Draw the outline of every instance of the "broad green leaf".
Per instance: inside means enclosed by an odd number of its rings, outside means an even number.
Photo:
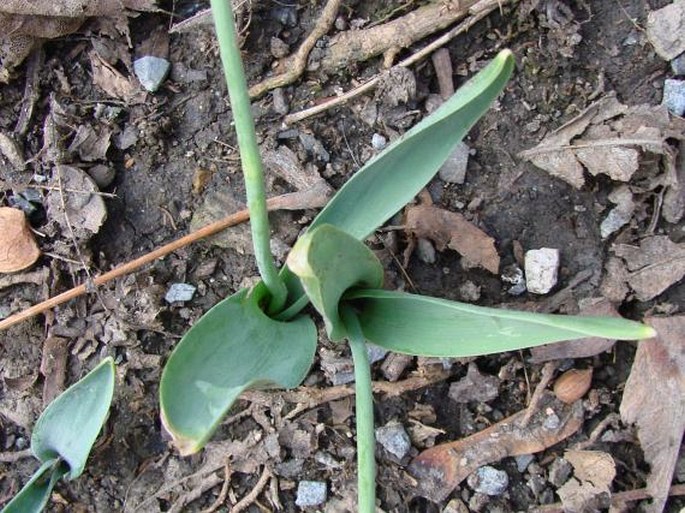
[[[298,386],[306,376],[313,360],[318,335],[313,321],[307,317],[300,317],[288,323],[272,320],[262,310],[259,304],[267,300],[268,293],[262,283],[251,290],[244,289],[214,306],[188,331],[172,353],[163,371],[160,387],[161,419],[182,455],[191,454],[201,449],[211,436],[240,393],[249,388],[271,386],[287,388]]]
[[[392,351],[416,355],[444,357],[465,357],[520,349],[553,342],[593,336],[627,340],[652,338],[656,332],[650,327],[636,322],[618,318],[540,314],[483,307],[398,292],[379,290],[356,290],[346,295],[344,299],[352,301],[360,308],[359,319],[365,337],[371,342]]]
[[[31,438],[31,449],[35,456],[42,462],[59,459],[68,464],[69,470],[66,476],[70,480],[79,476],[82,472],[91,449],[106,419],[111,404],[114,388],[115,370],[112,358],[108,357],[98,364],[94,369],[51,402],[38,419]]]
[[[456,146],[480,117],[486,112],[492,102],[504,88],[514,68],[514,59],[510,50],[504,50],[485,68],[463,86],[437,110],[419,123],[364,166],[343,186],[309,226],[310,231],[323,224],[332,224],[361,240],[365,238],[408,203],[433,177]]]
[[[345,232],[331,225],[320,225],[316,229],[309,231],[297,241],[288,257],[287,263],[289,267],[299,278],[310,301],[323,317],[329,338],[335,342],[345,338],[347,331],[339,315],[339,301],[344,292],[355,286],[376,288],[382,286],[383,276],[383,267],[372,251],[361,242]]]
[[[45,461],[41,466],[34,474],[30,480],[8,504],[3,508],[2,513],[38,513],[42,511],[49,501],[51,493],[57,481],[68,472],[65,464],[58,459]]]

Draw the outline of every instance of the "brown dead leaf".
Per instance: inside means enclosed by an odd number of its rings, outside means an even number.
[[[89,162],[106,159],[106,153],[109,148],[112,133],[112,129],[107,127],[101,126],[96,129],[89,125],[79,125],[79,126],[68,149],[71,152],[78,153],[81,160]]]
[[[409,469],[418,482],[416,493],[434,502],[442,501],[470,474],[480,466],[499,461],[505,457],[536,453],[545,450],[575,433],[582,425],[584,414],[581,402],[567,405],[555,399],[551,393],[545,392],[531,417],[528,410],[521,411],[499,422],[484,430],[463,439],[438,445],[422,452],[411,462]],[[530,416],[529,422],[522,422]]]
[[[534,148],[521,152],[519,156],[540,168],[578,188],[584,185],[583,169],[595,176],[602,173],[616,180],[628,183],[639,166],[642,151],[663,156],[669,183],[673,183],[672,159],[666,157],[674,151],[666,142],[667,138],[685,139],[685,122],[681,119],[670,116],[665,107],[644,105],[630,107],[620,104],[613,93],[595,102],[579,115],[549,135]]]
[[[67,359],[69,352],[69,343],[67,339],[55,336],[46,338],[43,347],[42,359],[40,369],[41,374],[46,378],[43,387],[43,405],[46,406],[65,389]]]
[[[620,408],[621,417],[625,422],[637,424],[638,436],[646,459],[652,468],[647,479],[647,489],[654,499],[648,510],[651,513],[660,513],[664,508],[678,456],[685,427],[685,315],[665,318],[651,318],[646,321],[658,331],[658,337],[640,342],[624,392]]]
[[[88,17],[103,17],[118,21],[117,26],[126,32],[126,25],[122,20],[126,20],[127,10],[149,11],[156,10],[154,0],[64,0],[57,2],[50,0],[36,0],[28,2],[24,0],[10,0],[0,5],[0,32],[4,35],[0,44],[0,83],[9,81],[11,71],[23,61],[33,48],[45,40],[59,37],[76,32]]]
[[[685,243],[675,244],[666,235],[648,237],[640,241],[640,247],[626,244],[618,244],[611,247],[614,254],[622,259],[625,265],[625,271],[615,267],[614,272],[622,277],[634,292],[638,300],[646,301],[656,297],[685,276]],[[612,281],[614,289],[620,277]]]
[[[68,166],[59,165],[54,168],[53,185],[55,189],[50,191],[45,202],[50,218],[56,222],[65,234],[72,234],[77,241],[86,241],[99,231],[107,216],[107,212],[103,198],[98,194],[99,190],[93,179],[80,169]]]
[[[500,258],[495,247],[494,239],[472,224],[461,214],[452,212],[430,205],[407,206],[405,214],[405,228],[413,237],[431,239],[439,251],[443,251],[447,247],[458,252],[467,260],[495,274],[499,271]]]
[[[7,273],[19,271],[30,266],[37,260],[41,253],[24,213],[17,209],[6,207],[0,207],[0,272]]]
[[[121,99],[131,104],[144,103],[146,94],[135,77],[131,75],[127,77],[125,76],[115,68],[104,60],[100,56],[97,52],[91,51],[89,54],[93,75],[93,82],[107,94],[112,97]]]
[[[566,341],[534,347],[530,349],[531,353],[531,362],[538,363],[554,360],[570,358],[582,358],[596,355],[608,350],[614,345],[615,340],[606,339],[597,337],[587,337],[581,339]],[[605,298],[587,298],[579,301],[580,315],[621,317],[611,302]]]
[[[563,458],[570,462],[574,469],[574,476],[558,489],[557,493],[561,499],[565,512],[572,513],[583,513],[598,512],[607,508],[610,504],[611,494],[609,488],[616,474],[615,464],[612,457],[607,453],[599,451],[566,451]]]

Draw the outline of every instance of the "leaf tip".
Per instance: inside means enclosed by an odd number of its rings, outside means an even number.
[[[172,443],[176,448],[181,456],[188,456],[196,453],[202,449],[204,445],[201,441],[185,436],[175,430],[170,424],[165,413],[164,408],[162,408],[160,414],[161,421],[164,431],[172,438]]]

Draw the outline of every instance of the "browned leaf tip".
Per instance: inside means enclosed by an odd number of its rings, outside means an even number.
[[[4,207],[0,207],[0,272],[7,273],[19,271],[28,268],[37,260],[41,253],[27,220],[23,212],[14,208]]]

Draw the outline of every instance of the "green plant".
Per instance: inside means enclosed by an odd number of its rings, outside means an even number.
[[[515,65],[512,53],[506,50],[432,114],[359,170],[337,193],[296,243],[285,265],[277,274],[268,247],[268,229],[261,173],[246,87],[228,1],[211,0],[241,153],[257,261],[263,281],[251,289],[244,289],[218,303],[189,330],[172,353],[163,372],[160,388],[161,419],[182,455],[194,453],[203,447],[240,393],[251,387],[296,387],[307,374],[314,356],[318,336],[312,318],[300,312],[310,302],[323,317],[329,338],[334,341],[349,340],[355,365],[359,495],[359,512],[370,513],[375,509],[375,462],[371,379],[365,344],[368,340],[389,350],[425,356],[465,356],[518,349],[551,342],[589,336],[636,339],[652,336],[652,328],[624,319],[543,315],[486,308],[381,289],[383,274],[381,264],[362,241],[412,199],[417,192],[428,183],[457,144],[503,89]]]
[[[37,421],[31,439],[31,451],[42,464],[23,488],[3,509],[3,513],[28,513],[39,512],[43,510],[57,481],[62,478],[73,480],[81,475],[92,447],[107,417],[113,394],[115,370],[112,358],[106,358],[84,377],[61,394],[48,405]]]

